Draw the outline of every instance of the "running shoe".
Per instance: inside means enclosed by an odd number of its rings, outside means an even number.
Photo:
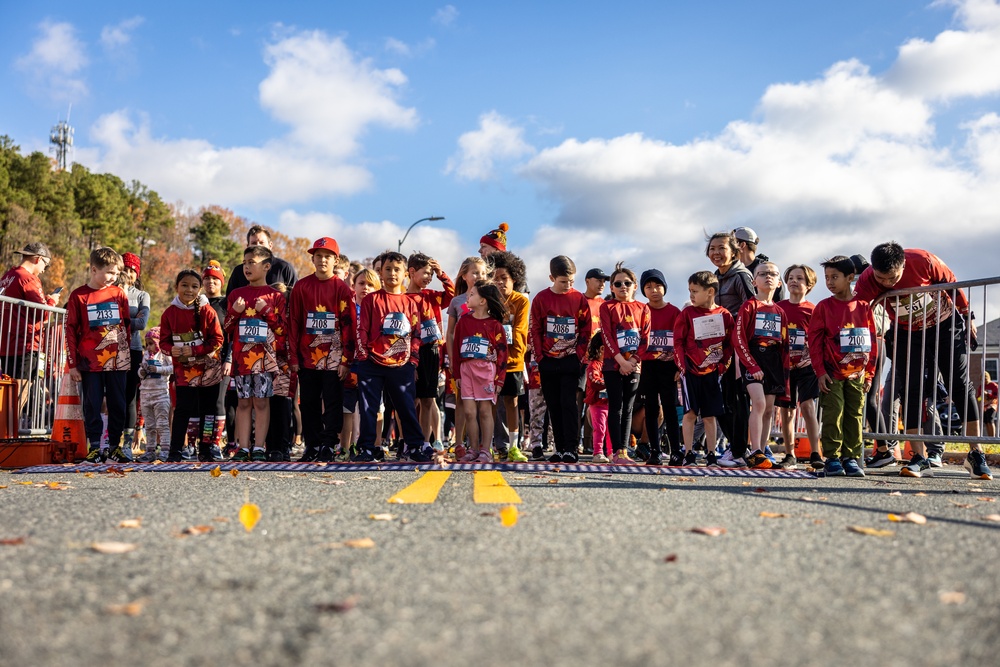
[[[824,462],[822,457],[818,452],[813,452],[810,456],[809,464],[811,468],[815,470],[819,470],[824,469]]]
[[[684,455],[684,466],[695,466],[697,462],[697,453],[693,450],[689,450]],[[717,459],[714,454],[710,454],[714,463]]]
[[[266,453],[266,460],[269,462],[284,462],[284,452],[279,450],[273,450]]]
[[[875,454],[867,460],[867,467],[872,468],[880,468],[897,464],[898,462],[890,448],[885,450],[876,450]]]
[[[706,466],[713,467],[718,465],[718,455],[714,452],[706,454]],[[688,455],[689,456],[695,453],[693,452],[689,452]]]
[[[267,456],[265,450],[262,448],[255,448],[251,451],[251,461],[258,462],[263,462],[267,460]]]
[[[517,445],[511,445],[508,450],[507,457],[506,457],[508,462],[526,462],[529,460],[520,449]]]
[[[628,456],[627,450],[620,450],[615,453],[610,462],[614,465],[635,465],[635,460]]]
[[[846,476],[845,468],[841,461],[835,457],[831,457],[826,460],[823,470],[826,477],[835,477]]]
[[[846,476],[858,478],[865,477],[865,473],[856,458],[847,458],[842,461],[842,468],[846,475]]]
[[[683,452],[677,452],[670,455],[667,465],[671,467],[680,467],[685,465],[685,458]]]
[[[747,464],[750,468],[757,469],[768,469],[772,468],[772,461],[767,456],[767,455],[759,450],[751,453],[747,460]]]
[[[663,465],[660,451],[651,451],[649,457],[645,460],[646,465],[659,466]]]
[[[779,465],[782,468],[792,468],[797,467],[798,462],[796,457],[794,453],[789,453],[784,456]]]
[[[136,461],[140,463],[150,463],[156,461],[158,457],[158,452],[155,449],[151,450],[146,450]]]
[[[250,451],[244,448],[240,448],[233,457],[231,461],[238,462],[249,462],[251,459]]]
[[[594,454],[592,459],[592,463],[597,464],[606,464],[610,463],[610,459],[601,452],[597,452],[599,453]]]
[[[107,456],[108,460],[120,463],[131,463],[132,459],[130,450],[123,449],[120,445],[111,450]]]
[[[89,463],[99,464],[104,463],[107,459],[107,451],[97,448],[91,448],[84,460]]]
[[[350,459],[353,462],[372,462],[376,460],[374,452],[358,447]]]
[[[639,442],[636,447],[635,452],[635,458],[641,461],[646,461],[652,455],[649,443],[643,442]]]
[[[488,450],[484,449],[480,451],[480,452],[475,461],[475,463],[484,464],[489,464],[494,462],[492,454]]]
[[[536,461],[540,461],[544,459],[544,450],[542,446],[538,445],[533,447],[531,451],[531,456],[532,460]]]
[[[332,462],[335,458],[335,452],[330,446],[321,446],[317,455],[315,461],[320,462]],[[271,452],[276,453],[280,455],[278,452]],[[279,462],[282,459],[278,458]]]
[[[901,468],[899,475],[905,477],[927,477],[934,476],[927,461],[924,457],[915,454],[911,459],[909,463]]]
[[[728,468],[747,467],[747,462],[742,457],[738,458],[734,457],[731,449],[727,449],[723,456],[716,461],[717,465]]]
[[[574,451],[569,452],[564,452],[562,455],[562,462],[568,464],[574,464],[578,463],[579,459],[579,454]]]
[[[559,451],[555,451],[549,458],[548,461],[551,463],[563,463],[563,453]]]
[[[937,468],[943,468],[943,461],[941,453],[929,453],[926,458],[927,461],[930,467]]]
[[[778,466],[776,458],[773,453],[769,445],[766,445],[763,453],[772,464],[772,467],[776,467]]]
[[[992,480],[993,476],[988,465],[986,458],[983,452],[976,450],[971,450],[964,463],[965,468],[970,471],[970,477],[975,479]]]

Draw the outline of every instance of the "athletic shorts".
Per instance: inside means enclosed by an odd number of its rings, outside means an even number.
[[[520,396],[524,393],[524,376],[523,371],[518,371],[512,372],[508,371],[505,376],[505,380],[500,392],[499,396],[511,396],[515,397]]]
[[[420,346],[418,356],[417,374],[415,386],[416,398],[438,398],[438,383],[440,367],[440,345],[435,343]]]
[[[705,375],[697,375],[689,373],[682,376],[681,381],[685,412],[693,412],[702,418],[722,416],[725,412],[725,404],[719,375],[714,371]]]
[[[984,423],[991,423],[997,421],[997,412],[996,408],[991,407],[987,407],[984,411],[983,415],[984,419]]]
[[[275,374],[265,372],[234,376],[237,396],[241,399],[258,398],[269,398],[274,395],[273,376]]]
[[[819,397],[818,381],[813,368],[811,366],[804,368],[794,368],[790,370],[789,380],[788,395],[775,400],[775,404],[780,407],[793,408],[803,402],[815,399]]]
[[[358,404],[359,396],[357,387],[349,389],[345,389],[343,392],[343,414],[353,414]]]
[[[762,346],[750,344],[751,354],[765,376],[760,380],[753,378],[747,369],[743,369],[744,383],[745,387],[751,384],[762,384],[765,395],[785,396],[787,387],[786,374],[779,345]]]

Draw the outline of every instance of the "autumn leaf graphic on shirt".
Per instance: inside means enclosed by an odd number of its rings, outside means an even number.
[[[185,368],[183,372],[185,380],[188,386],[192,387],[201,386],[202,375],[199,369],[195,368]]]
[[[249,351],[245,350],[245,361],[250,373],[259,373],[265,371],[265,364],[264,359],[265,355],[263,350],[257,351]]]

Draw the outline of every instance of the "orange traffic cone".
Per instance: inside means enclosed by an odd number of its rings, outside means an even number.
[[[82,407],[78,384],[71,379],[67,366],[60,382],[60,390],[53,423],[52,440],[64,443],[77,460],[85,458],[88,452],[88,444],[85,432]]]

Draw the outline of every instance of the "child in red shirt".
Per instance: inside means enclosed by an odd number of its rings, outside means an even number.
[[[82,383],[81,397],[86,433],[89,443],[88,462],[99,463],[109,459],[120,463],[132,460],[121,448],[121,437],[125,427],[126,397],[126,374],[130,366],[130,311],[126,293],[115,284],[123,267],[121,256],[111,248],[98,248],[91,253],[89,263],[89,282],[72,292],[66,304],[67,311],[65,328],[67,359],[71,380]],[[108,449],[99,448],[104,428],[101,415],[102,403],[106,403],[108,423]]]
[[[675,361],[674,340],[674,325],[680,310],[665,300],[667,285],[662,272],[656,269],[648,269],[640,277],[640,288],[648,302],[650,317],[650,332],[648,344],[644,353],[640,355],[642,367],[639,383],[639,395],[644,396],[645,424],[650,444],[650,457],[647,461],[647,465],[662,465],[662,448],[660,435],[659,416],[662,408],[664,430],[669,446],[669,465],[676,466],[684,465],[685,461],[678,420],[676,415],[678,367]],[[694,452],[690,452],[688,465],[693,465],[695,460]]]
[[[491,448],[494,423],[493,412],[498,394],[504,383],[507,359],[507,343],[503,323],[507,316],[507,310],[498,288],[491,283],[479,280],[469,289],[467,301],[470,311],[459,319],[455,331],[457,356],[454,365],[459,394],[465,415],[471,449],[463,460],[467,462],[493,463]]]
[[[613,447],[608,430],[608,397],[604,377],[604,350],[603,337],[598,333],[593,336],[588,347],[586,375],[586,386],[584,402],[588,407],[592,425],[593,445],[593,455],[592,462],[596,464],[606,464],[610,462],[613,455]]]
[[[682,423],[682,433],[686,451],[685,462],[694,463],[694,432],[697,418],[701,416],[706,436],[706,457],[708,466],[717,464],[716,446],[718,441],[717,418],[725,413],[721,379],[732,359],[733,352],[731,343],[734,321],[728,309],[714,304],[719,285],[718,277],[709,271],[699,271],[689,277],[688,286],[691,305],[683,309],[674,321],[675,356],[681,376],[685,412]]]
[[[855,298],[850,284],[854,278],[854,265],[850,259],[840,254],[823,263],[827,287],[833,295],[817,304],[809,326],[808,337],[811,361],[818,379],[822,420],[821,442],[826,461],[824,469],[826,476],[864,477],[859,461],[863,452],[862,432],[865,395],[871,387],[876,359],[875,343],[877,335],[872,310],[868,302]]]

